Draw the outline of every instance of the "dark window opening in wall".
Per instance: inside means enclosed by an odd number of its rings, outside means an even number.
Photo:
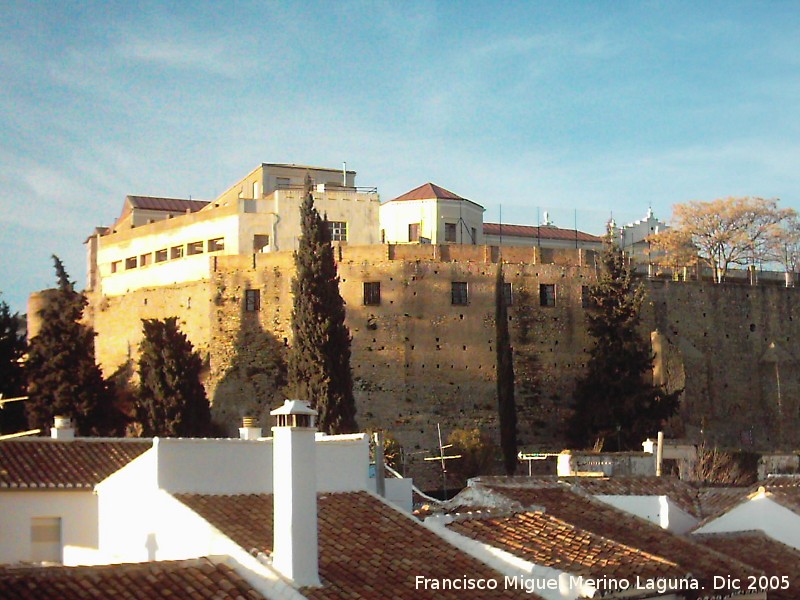
[[[468,287],[466,282],[451,282],[451,304],[456,305],[468,305]]]
[[[116,273],[121,270],[122,261],[113,261],[111,264],[111,273]]]
[[[129,270],[137,268],[137,258],[135,257],[130,257],[125,259],[125,270]]]
[[[187,255],[191,255],[202,254],[204,250],[203,251],[204,244],[201,240],[196,242],[192,242],[187,244]]]
[[[419,229],[420,223],[412,223],[408,225],[408,242],[419,242]]]
[[[540,306],[547,307],[556,307],[556,288],[555,284],[540,284],[539,288],[540,302]]]
[[[445,223],[445,242],[456,242],[456,223]]]
[[[285,189],[290,187],[291,182],[290,178],[277,177],[276,180],[276,189]]]
[[[224,238],[217,238],[215,239],[210,239],[207,244],[208,252],[214,252],[223,251],[225,248],[224,242]]]
[[[155,261],[156,263],[163,262],[167,261],[168,257],[168,253],[167,249],[160,249],[162,250],[157,250],[155,253]]]
[[[586,309],[595,307],[595,304],[590,294],[590,286],[585,285],[581,287],[581,300],[582,308]]]
[[[331,238],[331,241],[347,241],[347,223],[342,221],[327,221],[327,226],[328,226]]]
[[[248,312],[260,311],[260,290],[254,289],[245,290],[245,310]]]
[[[380,282],[364,282],[363,295],[363,301],[364,305],[381,305],[381,291]]]
[[[171,259],[175,259],[182,258],[184,254],[184,249],[182,245],[180,246],[173,246],[171,249],[170,253],[170,257]]]
[[[139,266],[146,266],[152,263],[152,255],[148,253],[149,254],[144,254],[140,255],[139,262]]]
[[[509,282],[503,282],[503,298],[506,306],[508,307],[513,305],[513,293],[512,284]]]
[[[253,249],[254,253],[262,253],[269,252],[270,240],[270,234],[256,234],[253,238]]]
[[[477,244],[477,230],[475,227],[471,227],[471,242],[473,245]]]

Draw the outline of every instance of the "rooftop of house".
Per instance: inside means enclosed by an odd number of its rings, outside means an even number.
[[[194,200],[190,199],[168,198],[129,195],[125,198],[130,204],[132,208],[147,210],[152,210],[183,213],[187,211],[196,212],[208,205],[209,201]]]
[[[731,533],[702,534],[693,536],[698,542],[719,552],[732,557],[750,566],[763,572],[770,577],[788,576],[788,589],[782,589],[780,584],[774,589],[770,589],[768,596],[770,600],[795,600],[800,589],[800,551],[790,547],[775,540],[760,531],[743,531]]]
[[[264,598],[230,567],[204,558],[180,561],[169,561],[82,567],[0,566],[0,597],[10,600],[84,600],[88,598],[124,598],[128,600],[140,600],[188,598],[212,598],[220,600],[255,600]]]
[[[623,544],[663,558],[676,564],[687,573],[691,573],[701,581],[710,584],[713,576],[723,572],[739,578],[760,574],[757,570],[689,539],[673,534],[650,522],[617,509],[591,496],[583,490],[572,489],[566,485],[548,483],[542,485],[535,482],[509,481],[504,483],[497,481],[482,484],[477,482],[488,493],[500,495],[517,502],[524,508],[543,509],[548,514],[569,523],[573,526]]]
[[[428,182],[390,201],[429,200],[434,199],[457,200],[466,200],[466,199],[448,190],[430,182]]]
[[[152,447],[152,440],[95,438],[86,438],[70,440],[56,440],[49,438],[23,438],[0,441],[0,489],[90,489]]]
[[[416,577],[443,579],[492,578],[498,581],[498,590],[492,593],[492,598],[539,598],[522,590],[504,589],[502,575],[449,544],[411,517],[390,506],[367,491],[319,494],[318,507],[319,541],[319,572],[322,588],[302,588],[303,595],[311,599],[330,599],[388,597],[399,599],[435,598],[440,599],[482,597],[478,589],[473,596],[470,591],[419,589],[415,586]],[[177,498],[247,551],[271,554],[273,546],[273,496],[268,494],[240,495],[179,495]]]
[[[688,572],[671,561],[580,528],[548,514],[538,511],[529,511],[500,516],[484,516],[472,517],[467,515],[448,524],[448,528],[462,535],[508,552],[524,560],[584,577],[597,577],[610,576],[631,581],[637,577],[646,578],[681,578]]]
[[[501,235],[539,239],[579,241],[598,243],[603,243],[604,238],[573,229],[564,229],[550,225],[535,226],[491,223],[483,223],[483,235]]]

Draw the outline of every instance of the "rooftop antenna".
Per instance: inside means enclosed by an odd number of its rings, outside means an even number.
[[[342,171],[343,179],[342,183],[343,187],[347,187],[347,163],[343,161],[342,166],[343,164]]]
[[[442,439],[440,423],[437,423],[437,427],[439,447],[439,456],[423,458],[426,461],[441,461],[441,465],[443,481],[443,486],[444,500],[447,500],[448,493],[446,477],[447,475],[446,463],[445,461],[459,458],[463,455],[450,455],[448,456],[444,454],[444,449],[452,447],[452,444],[444,445],[442,443]]]

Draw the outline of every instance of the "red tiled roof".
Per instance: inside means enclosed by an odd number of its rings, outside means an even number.
[[[700,488],[697,492],[697,499],[700,512],[699,516],[704,520],[714,516],[722,514],[744,501],[752,491],[752,488],[732,487],[712,487],[710,488]]]
[[[466,200],[452,192],[432,183],[428,182],[390,201],[422,200],[437,199],[462,200]]]
[[[122,598],[131,600],[212,598],[222,600],[263,599],[262,595],[257,592],[231,568],[222,564],[216,565],[206,558],[182,561],[169,561],[84,567],[0,567],[0,597],[6,600],[73,600]]]
[[[323,588],[302,588],[302,594],[311,599],[351,599],[392,598],[396,600],[488,598],[540,598],[523,590],[504,589],[503,577],[480,562],[452,546],[413,519],[364,491],[320,495],[318,506],[319,544],[319,569]],[[273,500],[271,495],[238,495],[234,496],[176,495],[178,499],[224,533],[247,551],[256,550],[271,554],[273,542]],[[415,589],[415,576],[440,579],[491,578],[497,581],[498,589],[490,593],[478,591]]]
[[[489,486],[492,491],[517,501],[523,506],[540,506],[545,508],[546,512],[577,527],[664,558],[677,564],[686,572],[690,572],[703,584],[707,584],[708,589],[712,589],[712,578],[716,575],[728,575],[741,578],[760,574],[755,569],[703,546],[686,538],[675,535],[650,522],[616,509],[583,493],[576,493],[565,486],[561,489],[550,487],[528,487],[521,485]]]
[[[603,239],[601,237],[572,229],[564,229],[552,226],[530,226],[524,225],[502,224],[502,235],[506,236],[547,239],[556,240],[574,240],[598,243],[602,243]],[[501,235],[501,224],[495,223],[483,223],[483,235]]]
[[[60,488],[75,489],[90,489],[152,446],[152,442],[136,440],[111,440],[99,438],[95,440],[55,440],[46,438],[9,439],[0,443],[0,489]]]
[[[686,482],[672,477],[613,477],[609,478],[583,477],[563,478],[562,480],[576,486],[593,495],[648,496],[666,496],[687,513],[699,518],[701,514],[700,508],[697,498],[697,490]]]
[[[636,577],[649,578],[661,577],[680,578],[688,573],[672,562],[660,557],[578,528],[564,521],[541,512],[524,512],[505,516],[458,519],[447,527],[465,536],[506,551],[527,561],[585,577],[599,577],[608,576],[634,581]]]
[[[700,543],[762,571],[768,576],[778,578],[777,585],[768,591],[768,598],[780,600],[796,600],[800,594],[800,552],[771,538],[759,531],[747,531],[734,533],[704,534],[692,536]],[[780,578],[784,576],[788,576],[788,589],[779,589],[783,586]]]
[[[133,208],[184,213],[188,210],[191,212],[197,212],[209,204],[209,201],[192,200],[188,199],[166,198],[128,195],[127,198]]]

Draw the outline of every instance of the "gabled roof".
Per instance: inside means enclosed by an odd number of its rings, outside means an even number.
[[[673,477],[654,477],[583,477],[565,478],[561,481],[567,481],[572,485],[577,486],[592,495],[632,496],[666,496],[687,513],[699,518],[701,514],[700,507],[697,500],[697,490],[685,482]],[[744,493],[740,487],[740,493]]]
[[[584,577],[598,577],[608,576],[625,579],[665,577],[680,578],[688,573],[671,561],[582,529],[555,517],[538,511],[499,516],[458,518],[446,527],[460,534],[508,552],[526,561]]]
[[[523,590],[504,589],[502,575],[449,544],[414,519],[366,492],[320,494],[318,504],[319,548],[319,573],[323,586],[319,588],[302,588],[301,593],[309,599],[389,598],[414,600],[419,598],[458,599],[485,597],[485,592],[475,591],[415,589],[416,576],[440,579],[495,578],[499,588],[491,593],[492,598],[540,598]],[[271,554],[273,545],[273,496],[268,494],[227,496],[215,495],[175,495],[178,499],[247,551]]]
[[[502,235],[506,236],[539,239],[564,240],[592,242],[600,244],[604,241],[601,237],[572,229],[564,229],[553,226],[536,226],[490,223],[483,223],[483,235]]]
[[[84,600],[88,598],[124,598],[128,600],[210,598],[226,600],[262,599],[262,595],[257,592],[231,568],[223,564],[215,564],[206,558],[181,561],[168,561],[81,567],[26,567],[6,566],[0,567],[0,597],[10,600]]]
[[[742,532],[705,534],[697,534],[693,536],[698,542],[726,555],[730,556],[754,568],[764,572],[767,576],[788,577],[788,589],[780,589],[781,585],[769,590],[768,599],[789,600],[796,600],[798,591],[800,587],[800,551],[775,540],[760,531],[744,531]]]
[[[492,491],[519,502],[523,507],[532,506],[544,507],[547,513],[580,528],[624,544],[664,558],[679,565],[686,573],[690,572],[711,590],[713,576],[722,572],[740,578],[759,574],[755,569],[703,546],[686,538],[675,535],[652,523],[619,510],[586,494],[574,491],[566,487],[536,487],[510,483],[506,485],[493,485],[487,486]]]
[[[439,199],[454,200],[467,200],[452,192],[432,183],[428,182],[390,201],[425,200]]]
[[[152,441],[99,438],[95,441],[89,438],[70,440],[55,440],[47,438],[10,439],[0,442],[0,489],[39,489],[43,488],[90,489],[143,453],[152,446]]]
[[[125,198],[130,204],[132,208],[180,213],[191,212],[197,212],[209,204],[208,201],[193,200],[189,199],[169,198],[142,196],[135,196],[129,195]]]

